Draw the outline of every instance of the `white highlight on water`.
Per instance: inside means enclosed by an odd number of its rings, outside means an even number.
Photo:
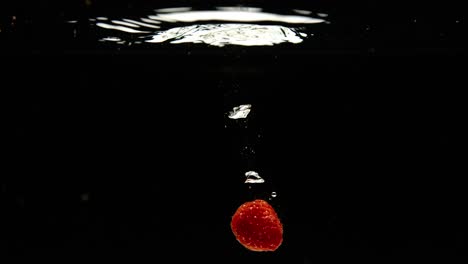
[[[173,7],[171,8],[166,8],[156,9],[155,11],[163,13],[178,12],[190,11],[193,8],[189,7]]]
[[[121,39],[117,37],[103,37],[105,38],[101,38],[100,41],[104,41],[115,42],[121,41]]]
[[[110,21],[115,24],[122,25],[122,26],[126,26],[135,28],[139,28],[140,26],[133,23],[125,22],[126,21],[115,20]]]
[[[112,29],[121,31],[129,33],[150,33],[147,31],[141,31],[130,28],[124,26],[120,26],[112,25],[104,23],[96,23],[96,26],[107,29]]]
[[[244,22],[273,21],[276,22],[305,24],[321,23],[325,21],[322,19],[296,15],[285,15],[263,12],[256,12],[240,10],[211,10],[207,11],[196,11],[182,12],[166,13],[150,16],[149,18],[157,20],[179,22],[213,21],[221,21]]]
[[[186,43],[204,43],[213,46],[222,47],[226,45],[257,46],[271,46],[277,44],[288,42],[297,44],[302,42],[304,35],[297,33],[291,29],[286,27],[273,25],[236,24],[235,24],[209,24],[205,25],[194,25],[183,27],[178,27],[155,33],[150,40],[145,41],[149,43],[158,43],[168,41],[173,44]]]
[[[161,27],[159,26],[153,25],[146,23],[141,22],[129,19],[121,19],[126,22],[131,23],[142,26],[149,28],[152,28],[157,29]]]
[[[299,14],[304,15],[309,15],[313,12],[312,11],[306,10],[297,9],[293,9],[293,11]]]

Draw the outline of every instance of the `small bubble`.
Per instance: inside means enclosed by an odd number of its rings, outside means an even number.
[[[272,192],[271,195],[274,199],[277,195],[277,193],[276,192]]]

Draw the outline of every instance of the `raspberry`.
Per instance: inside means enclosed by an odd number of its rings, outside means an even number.
[[[237,240],[246,248],[253,251],[274,251],[281,245],[283,238],[283,230],[282,225],[273,207],[265,201],[260,199],[242,204],[233,215],[231,223],[231,228]]]

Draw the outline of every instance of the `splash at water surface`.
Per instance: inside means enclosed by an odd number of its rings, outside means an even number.
[[[307,32],[311,25],[326,22],[322,15],[318,17],[312,17],[312,12],[305,10],[292,10],[290,14],[280,14],[264,11],[260,8],[246,7],[219,7],[214,10],[193,10],[185,6],[184,8],[167,8],[154,10],[156,13],[137,18],[108,18],[101,16],[90,19],[90,23],[99,29],[102,36],[99,40],[105,42],[135,44],[135,43],[158,44],[167,43],[171,44],[200,43],[216,47],[222,47],[228,45],[251,46],[270,46],[285,43],[298,44],[314,34]],[[120,42],[113,41],[117,38],[122,38]]]

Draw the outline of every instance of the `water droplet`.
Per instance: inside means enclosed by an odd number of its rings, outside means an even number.
[[[276,192],[272,192],[271,195],[273,198],[277,197],[277,193]]]

